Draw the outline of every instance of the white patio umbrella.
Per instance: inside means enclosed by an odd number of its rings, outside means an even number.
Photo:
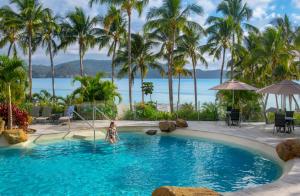
[[[233,91],[233,95],[232,100],[233,98],[232,105],[234,104],[234,91],[238,91],[236,90],[243,91],[254,91],[258,90],[257,88],[243,82],[242,82],[235,80],[229,80],[231,81],[227,81],[221,84],[211,88],[208,90],[231,90]]]
[[[285,109],[286,103],[286,96],[290,97],[289,98],[290,109],[292,108],[291,103],[292,105],[292,98],[294,101],[297,109],[299,109],[299,106],[296,99],[294,95],[300,95],[300,84],[297,83],[293,81],[288,80],[284,80],[280,82],[279,83],[268,86],[258,90],[257,93],[266,94],[267,96],[266,95],[265,107],[267,104],[269,94],[274,94],[276,99],[276,107],[278,111],[278,102],[277,95],[279,95],[283,96],[284,101],[282,101],[282,106],[281,104],[282,109]]]

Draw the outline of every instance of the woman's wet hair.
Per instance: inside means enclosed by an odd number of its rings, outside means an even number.
[[[111,121],[110,126],[111,127],[115,124],[114,121]]]

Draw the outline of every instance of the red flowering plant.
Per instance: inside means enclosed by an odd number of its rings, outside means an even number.
[[[29,117],[27,112],[23,110],[20,109],[14,105],[12,105],[12,111],[13,121],[13,125],[15,125],[22,129],[26,131],[28,128]],[[0,104],[0,116],[5,122],[7,126],[8,120],[8,104]]]

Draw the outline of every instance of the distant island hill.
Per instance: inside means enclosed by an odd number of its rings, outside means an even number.
[[[93,76],[98,72],[102,72],[106,73],[106,77],[111,77],[111,60],[84,60],[84,74]],[[69,61],[71,62],[62,63],[55,66],[55,77],[58,78],[71,78],[77,75],[79,75],[80,71],[79,61]],[[50,78],[51,76],[51,68],[50,66],[40,65],[33,65],[33,78]],[[210,79],[219,78],[220,76],[220,70],[205,70],[197,69],[196,72],[197,78],[206,79]],[[149,71],[146,78],[161,78],[161,76],[158,70],[149,69]],[[119,69],[118,65],[116,68],[116,76]],[[224,76],[226,75],[226,71],[224,71]],[[141,76],[137,75],[136,77],[138,78]],[[165,78],[167,77],[166,75]]]

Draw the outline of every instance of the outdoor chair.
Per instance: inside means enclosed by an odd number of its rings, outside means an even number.
[[[46,107],[48,106],[42,108],[42,115],[40,117],[36,118],[36,121],[39,123],[46,123],[50,118],[52,114],[52,108],[50,107]]]
[[[241,122],[240,114],[240,110],[238,109],[232,109],[230,115],[230,123],[229,121],[230,126],[233,125],[240,126]]]
[[[40,107],[38,106],[33,106],[30,111],[29,113],[31,114],[29,115],[34,119],[32,120],[36,120],[36,118],[40,117]]]
[[[290,133],[291,131],[291,127],[286,121],[285,114],[276,113],[275,116],[275,120],[273,132],[274,135],[275,131],[278,133]]]
[[[292,130],[294,130],[294,123],[295,125],[294,120],[294,111],[286,111],[286,118],[287,116],[286,121],[289,125],[290,126],[292,127]]]
[[[73,119],[75,108],[75,106],[70,106],[65,110],[64,115],[64,116],[59,118],[59,122],[63,123],[64,122],[68,122],[69,127],[70,129],[70,124],[72,119]]]

